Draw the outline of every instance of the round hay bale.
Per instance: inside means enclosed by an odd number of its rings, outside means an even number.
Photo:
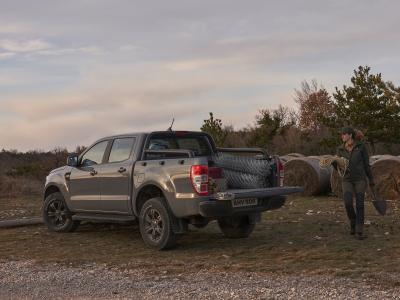
[[[280,156],[279,159],[281,160],[283,164],[286,164],[286,162],[294,158],[294,157],[289,156],[285,155],[284,156]]]
[[[372,155],[374,156],[370,156],[370,164],[371,164],[376,161],[380,159],[382,156],[383,155]]]
[[[375,156],[370,156],[370,164],[372,167],[372,164],[378,160],[383,159],[387,159],[393,157],[392,155],[373,155]]]
[[[376,188],[377,192],[383,199],[395,201],[400,204],[400,157],[388,155],[384,155],[379,159],[372,164],[371,169],[375,183]]]
[[[319,165],[319,157],[301,157],[297,158],[294,158],[286,162],[285,166],[284,181],[284,185],[289,186],[300,186],[304,187],[303,195],[309,196],[314,195],[322,194],[328,192],[330,187],[330,178],[331,168],[321,168]]]
[[[292,158],[306,157],[302,154],[298,153],[291,153],[287,154],[284,156],[294,157]]]

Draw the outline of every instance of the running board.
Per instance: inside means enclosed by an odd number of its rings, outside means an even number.
[[[97,214],[81,213],[77,213],[72,216],[73,221],[74,220],[86,221],[99,222],[105,222],[120,223],[136,221],[137,219],[135,216],[129,215],[105,214]]]

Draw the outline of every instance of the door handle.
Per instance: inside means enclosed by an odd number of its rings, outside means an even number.
[[[119,167],[121,168],[117,171],[120,173],[126,172],[126,168],[122,167]]]
[[[94,176],[95,175],[98,173],[96,170],[92,170],[91,172],[90,170],[90,175]]]

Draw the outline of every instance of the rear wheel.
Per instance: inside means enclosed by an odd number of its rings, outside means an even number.
[[[255,223],[251,224],[249,221],[249,217],[247,216],[236,216],[234,217],[228,217],[221,219],[218,220],[218,224],[221,230],[226,237],[231,238],[245,238],[249,236],[253,231],[255,227]]]
[[[44,221],[48,228],[53,231],[58,232],[72,232],[76,230],[80,223],[80,221],[76,221],[72,220],[72,215],[65,203],[64,198],[60,192],[56,192],[49,195],[45,200],[43,206],[42,212]]]
[[[161,250],[174,247],[176,243],[176,235],[172,229],[172,224],[174,216],[169,211],[165,203],[165,199],[160,197],[156,198],[152,198],[146,201],[140,210],[139,221],[140,230],[143,240],[149,246]]]

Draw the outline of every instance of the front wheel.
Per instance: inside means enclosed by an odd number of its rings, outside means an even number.
[[[247,216],[237,216],[233,217],[228,217],[221,219],[218,220],[218,224],[222,232],[226,237],[235,239],[240,238],[245,238],[249,236],[253,231],[255,227],[255,223],[251,224],[249,221],[249,217]]]
[[[58,232],[72,232],[76,230],[80,223],[80,221],[72,220],[72,215],[68,209],[65,203],[64,198],[60,192],[55,193],[51,194],[45,199],[42,210],[43,219],[48,228],[53,231]]]
[[[149,246],[161,250],[174,247],[176,243],[176,235],[172,229],[172,224],[174,216],[169,211],[165,203],[165,198],[151,198],[145,202],[140,211],[139,220],[140,231],[144,242]]]

